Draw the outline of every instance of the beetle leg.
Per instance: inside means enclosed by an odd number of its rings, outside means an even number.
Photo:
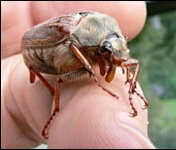
[[[139,73],[139,69],[140,67],[138,61],[138,60],[131,58],[127,60],[122,63],[122,67],[123,65],[127,70],[127,79],[126,83],[128,82],[130,85],[129,92],[129,96],[130,104],[134,112],[133,115],[134,117],[136,113],[136,111],[134,107],[131,102],[132,98],[132,94],[136,93],[135,94],[137,95],[143,100],[144,104],[144,108],[147,108],[148,104],[144,97],[139,93],[136,90],[136,85]],[[131,79],[130,76],[130,67],[135,67],[134,74],[133,72],[133,76]]]
[[[139,70],[139,65],[138,60],[130,58],[130,59],[127,60],[122,63],[122,67],[123,66],[126,68],[127,72],[127,79],[126,83],[129,82],[130,84],[129,94],[133,94],[134,92],[135,87],[136,89],[136,83],[138,78]],[[130,80],[130,69],[131,67],[135,67],[134,73],[132,78]]]
[[[137,111],[132,102],[132,97],[129,98],[130,102],[130,106],[131,106],[133,112],[131,113],[130,113],[132,117],[138,116],[136,115],[138,114]]]
[[[125,71],[124,67],[121,66],[122,72],[124,75]]]
[[[146,109],[148,107],[148,103],[144,97],[142,96],[140,96],[142,95],[135,90],[137,89],[134,89],[134,92],[142,99],[144,103],[144,107],[141,109]]]
[[[71,49],[73,52],[83,65],[85,69],[89,72],[91,76],[100,88],[102,89],[114,97],[116,97],[118,99],[119,97],[111,91],[104,87],[99,81],[93,69],[88,61],[79,49],[73,44],[71,44]]]
[[[42,136],[46,139],[48,139],[49,136],[48,135],[47,129],[48,129],[51,122],[57,113],[58,111],[59,113],[59,109],[60,105],[59,106],[60,102],[60,84],[62,81],[60,78],[60,76],[57,80],[55,87],[55,96],[54,100],[55,98],[55,103],[53,112],[49,119],[45,125],[42,131]]]
[[[131,77],[130,79],[131,75],[130,72],[131,74],[130,69],[130,67],[126,67],[126,80],[125,84],[126,84],[131,82]]]
[[[36,71],[31,68],[29,68],[30,74],[30,81],[32,84],[35,80],[35,76],[37,76],[47,88],[51,94],[52,95],[54,95],[54,89],[53,88],[48,82],[40,73]]]
[[[30,83],[34,83],[36,75],[33,73],[31,69],[29,69],[30,77]]]
[[[136,116],[137,114],[137,112],[132,102],[132,94],[134,94],[134,93],[142,99],[144,103],[144,105],[143,109],[147,108],[148,104],[148,103],[142,95],[136,91],[136,83],[138,78],[139,70],[140,66],[139,65],[138,60],[132,58],[128,59],[121,59],[114,57],[113,58],[113,63],[117,65],[117,66],[121,66],[123,74],[124,72],[124,67],[126,70],[126,79],[127,77],[125,84],[128,83],[130,84],[129,93],[130,106],[131,106],[133,111],[132,116]],[[132,67],[136,67],[135,68],[132,78],[131,77],[131,72],[130,68]]]

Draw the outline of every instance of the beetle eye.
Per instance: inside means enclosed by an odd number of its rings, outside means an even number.
[[[110,52],[111,54],[112,50],[112,45],[109,41],[105,41],[101,47],[100,51],[102,52],[100,53]]]

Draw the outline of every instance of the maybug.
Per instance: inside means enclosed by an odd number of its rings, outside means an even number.
[[[114,77],[116,68],[117,66],[122,68],[123,74],[126,69],[126,83],[129,83],[129,98],[132,111],[132,116],[136,116],[137,112],[132,102],[132,94],[137,94],[144,102],[145,109],[148,105],[148,104],[144,97],[139,94],[136,90],[136,84],[139,72],[139,64],[137,59],[130,58],[129,51],[126,41],[119,28],[118,24],[114,18],[105,14],[94,12],[79,12],[76,13],[55,17],[35,26],[23,35],[21,48],[24,61],[28,68],[30,73],[30,82],[33,83],[36,75],[40,79],[49,90],[51,94],[55,94],[55,107],[53,113],[44,127],[42,132],[43,138],[48,138],[46,131],[51,121],[59,110],[59,87],[60,83],[72,80],[88,72],[100,88],[118,99],[118,96],[102,85],[99,81],[93,67],[94,65],[98,64],[101,76],[104,76],[107,82],[111,82]],[[57,75],[57,78],[55,88],[53,88],[41,74],[41,73]],[[131,67],[136,67],[132,74]]]

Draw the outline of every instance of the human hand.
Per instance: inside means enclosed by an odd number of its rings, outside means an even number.
[[[124,85],[125,81],[125,77],[120,69],[117,69],[115,78],[110,84],[105,82],[101,77],[100,80],[104,86],[117,93],[120,98],[117,100],[100,89],[92,79],[88,78],[70,83],[62,85],[60,96],[61,100],[61,106],[60,111],[56,116],[50,125],[48,141],[44,140],[41,135],[42,128],[48,119],[51,113],[52,102],[53,98],[41,82],[36,80],[34,84],[29,84],[29,72],[23,61],[20,51],[20,43],[23,33],[34,25],[45,20],[58,15],[87,10],[101,12],[112,16],[117,19],[123,34],[130,40],[140,32],[144,24],[146,15],[145,4],[142,2],[51,2],[2,2],[2,44],[1,77],[2,81],[1,86],[1,104],[2,122],[1,126],[2,134],[2,148],[29,148],[45,142],[47,142],[49,148],[154,148],[148,137],[147,132],[148,121],[147,118],[147,110],[142,110],[143,104],[135,94],[133,97],[134,104],[138,112],[137,117],[130,117],[131,110],[128,98],[128,86]],[[141,94],[142,92],[139,85],[137,89]],[[49,75],[48,79],[53,79]]]

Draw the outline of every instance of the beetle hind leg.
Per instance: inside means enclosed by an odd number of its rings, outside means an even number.
[[[59,106],[60,108],[59,104],[60,106],[60,83],[63,81],[59,78],[61,77],[59,77],[56,83],[55,88],[55,96],[54,100],[55,98],[55,103],[53,112],[49,119],[45,125],[42,131],[42,136],[46,139],[48,139],[49,135],[48,137],[48,129],[51,122],[56,115],[59,111]]]
[[[35,80],[35,76],[37,76],[45,86],[51,94],[52,95],[54,95],[54,89],[53,88],[48,82],[40,73],[36,71],[31,68],[29,68],[30,76],[30,81],[32,84]]]

